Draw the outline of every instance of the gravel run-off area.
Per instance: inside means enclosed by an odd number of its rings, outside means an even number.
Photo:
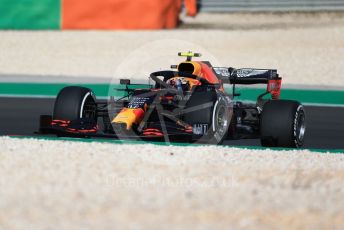
[[[344,193],[344,154],[316,153],[306,150],[288,151],[253,150],[212,146],[204,147],[189,147],[117,144],[17,139],[2,137],[0,141],[2,148],[0,154],[0,229],[109,229],[140,228],[153,229],[189,228],[206,229],[251,228],[274,229],[344,229],[344,204],[342,200]]]

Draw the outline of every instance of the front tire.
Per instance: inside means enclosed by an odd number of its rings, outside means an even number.
[[[53,120],[69,120],[71,121],[81,119],[89,119],[96,122],[96,99],[93,92],[89,89],[84,87],[73,86],[69,86],[62,89],[59,93],[55,101],[53,116]]]
[[[305,133],[306,129],[306,117],[304,107],[300,103],[296,101],[286,100],[272,100],[267,102],[264,106],[262,111],[260,123],[261,135],[261,142],[262,146],[267,147],[277,147],[298,148],[303,146]]]

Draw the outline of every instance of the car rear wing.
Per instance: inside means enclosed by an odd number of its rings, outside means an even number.
[[[223,83],[232,84],[264,84],[268,83],[269,80],[276,79],[280,79],[276,69],[258,69],[246,68],[238,69],[222,67],[214,67],[213,69],[215,72],[218,78],[222,80]]]
[[[218,78],[225,84],[232,84],[235,89],[235,84],[242,84],[246,85],[255,84],[267,84],[267,92],[271,94],[273,99],[278,99],[280,95],[280,91],[282,79],[278,74],[276,69],[264,69],[244,68],[238,69],[223,67],[213,67],[213,69]]]

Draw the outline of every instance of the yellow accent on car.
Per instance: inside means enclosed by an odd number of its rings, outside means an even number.
[[[138,117],[136,113],[133,111],[136,109],[125,108],[124,107],[118,115],[112,120],[112,123],[125,123],[126,125],[127,130],[129,130],[132,128],[133,124],[138,124],[138,122],[140,122]],[[143,109],[139,108],[137,108],[141,110]]]
[[[179,51],[178,56],[187,57],[201,57],[201,54],[199,53],[194,53],[191,51],[187,51],[189,52],[180,52]]]

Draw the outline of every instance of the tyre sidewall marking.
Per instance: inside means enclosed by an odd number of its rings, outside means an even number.
[[[213,132],[216,132],[215,123],[216,110],[219,102],[221,100],[221,96],[216,102],[213,110],[212,122],[213,126],[212,124],[213,128],[212,126]]]
[[[86,100],[88,96],[93,95],[91,94],[93,93],[90,92],[86,93],[82,101],[80,109],[80,116],[78,117],[83,118],[83,111]]]
[[[301,110],[303,110],[303,106],[301,105],[299,105],[296,111],[294,119],[293,130],[293,134],[294,140],[293,140],[296,146],[298,147],[302,144],[303,140],[299,140],[299,137],[297,135],[297,127],[299,122],[298,121],[299,115]]]

